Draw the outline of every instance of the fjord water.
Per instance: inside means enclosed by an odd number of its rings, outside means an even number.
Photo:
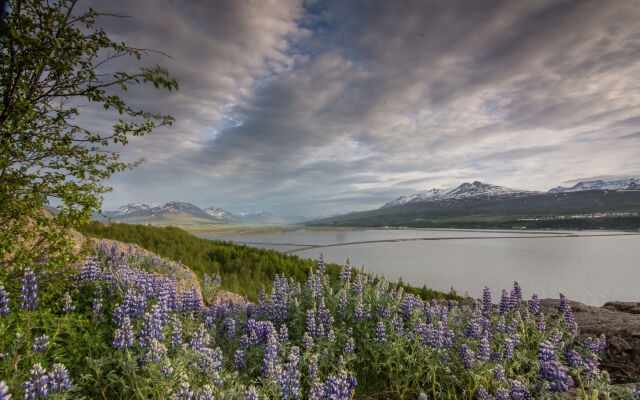
[[[299,257],[317,259],[322,251],[327,262],[342,264],[350,256],[352,266],[358,267],[364,264],[367,271],[395,280],[401,277],[405,282],[447,292],[453,287],[460,294],[481,297],[484,285],[490,287],[497,302],[502,288],[509,288],[515,280],[520,283],[526,296],[537,293],[540,298],[557,298],[559,293],[565,294],[569,299],[600,307],[605,301],[640,301],[640,234],[606,231],[584,231],[580,232],[445,230],[407,229],[375,229],[346,231],[314,231],[302,230],[277,234],[214,237],[252,246],[291,252]]]

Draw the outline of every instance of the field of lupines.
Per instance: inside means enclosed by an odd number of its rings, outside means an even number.
[[[577,327],[567,300],[562,295],[562,309],[557,315],[542,315],[536,296],[524,302],[517,283],[494,304],[490,291],[485,288],[484,297],[472,307],[459,307],[456,302],[426,302],[381,279],[371,280],[370,276],[344,265],[338,279],[332,280],[325,273],[322,258],[303,286],[278,276],[269,295],[262,293],[257,303],[244,302],[215,304],[211,301],[220,282],[217,277],[204,275],[202,297],[195,291],[177,293],[174,268],[158,259],[136,257],[104,245],[96,249],[93,258],[69,275],[47,270],[45,264],[3,273],[3,285],[0,289],[0,399],[52,399],[91,398],[114,399],[355,399],[473,399],[640,398],[640,393],[610,387],[607,374],[598,368],[598,354],[605,346],[604,337],[577,341]]]

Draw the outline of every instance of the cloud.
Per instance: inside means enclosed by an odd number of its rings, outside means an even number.
[[[476,179],[534,190],[545,190],[580,175],[631,175],[640,173],[636,159],[640,144],[629,130],[637,127],[640,98],[640,32],[637,27],[640,11],[633,0],[604,3],[597,1],[482,2],[450,1],[362,2],[354,1],[143,1],[132,3],[120,0],[99,5],[132,18],[103,21],[107,30],[131,45],[159,49],[174,59],[153,58],[167,66],[180,81],[180,92],[168,95],[144,89],[132,92],[132,100],[152,109],[170,111],[178,121],[173,128],[160,130],[147,138],[136,138],[122,153],[127,158],[145,157],[149,161],[137,170],[124,173],[113,179],[114,191],[106,200],[113,207],[129,201],[162,201],[178,199],[230,208],[235,211],[265,209],[280,213],[331,213],[377,206],[401,194]],[[628,138],[623,149],[615,138]]]

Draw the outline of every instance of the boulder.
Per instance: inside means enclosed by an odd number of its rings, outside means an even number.
[[[606,349],[601,355],[601,368],[609,372],[612,383],[617,384],[640,382],[640,303],[630,302],[608,302],[602,307],[595,307],[576,302],[569,302],[580,330],[580,337],[585,338],[589,336],[596,337],[604,333],[607,343]],[[554,299],[542,299],[541,304],[541,310],[546,314],[555,314],[559,308],[561,301]]]

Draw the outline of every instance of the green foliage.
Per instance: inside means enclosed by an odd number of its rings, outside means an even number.
[[[3,17],[0,41],[0,244],[0,262],[8,264],[27,263],[46,254],[50,261],[56,260],[60,266],[69,261],[71,242],[66,234],[69,227],[89,220],[92,211],[101,209],[102,195],[110,189],[102,183],[114,173],[133,166],[119,161],[119,155],[109,147],[117,144],[126,145],[130,136],[144,135],[159,126],[170,125],[173,120],[172,116],[147,112],[130,105],[117,94],[132,85],[150,83],[159,88],[177,89],[177,82],[161,67],[141,67],[136,72],[112,71],[111,64],[123,58],[141,59],[148,51],[134,48],[115,41],[95,25],[98,17],[104,15],[92,9],[79,11],[76,0],[9,0]],[[86,105],[94,105],[114,112],[114,124],[108,132],[82,125],[78,118]],[[43,206],[54,199],[60,212],[53,216],[43,212]]]
[[[374,284],[357,272],[352,280],[331,280],[317,273],[312,278],[322,281],[321,290],[310,286],[291,292],[280,284],[279,300],[272,298],[256,305],[251,316],[278,329],[283,323],[271,323],[285,300],[288,338],[278,344],[277,364],[283,369],[294,345],[299,348],[300,398],[308,398],[313,384],[343,373],[358,377],[354,399],[416,399],[421,392],[433,399],[472,399],[480,384],[492,393],[510,387],[512,380],[520,382],[538,399],[581,398],[587,400],[602,398],[633,399],[632,391],[613,387],[607,383],[607,373],[591,374],[586,366],[565,366],[574,379],[573,392],[556,393],[544,388],[540,375],[539,344],[546,340],[559,343],[554,351],[559,360],[568,349],[574,349],[584,356],[591,351],[571,331],[563,313],[550,316],[530,314],[525,303],[501,315],[493,310],[486,315],[491,327],[491,349],[501,353],[508,338],[519,337],[513,358],[487,361],[476,360],[474,368],[467,368],[459,350],[463,344],[479,354],[479,340],[466,334],[469,324],[480,315],[464,308],[449,307],[444,303],[415,303],[410,309],[411,298],[383,279]],[[49,371],[54,363],[63,363],[69,371],[73,386],[68,392],[50,393],[50,399],[159,399],[176,398],[181,386],[188,383],[191,391],[199,393],[208,384],[217,398],[244,399],[244,390],[251,385],[256,387],[261,399],[279,398],[281,392],[280,383],[264,377],[263,362],[266,345],[263,338],[244,349],[244,369],[234,370],[234,356],[248,327],[247,304],[203,310],[198,316],[172,309],[162,332],[163,340],[159,346],[166,352],[157,360],[148,360],[149,350],[140,343],[144,331],[142,319],[133,320],[136,345],[127,349],[117,349],[111,346],[118,323],[112,318],[114,306],[123,303],[123,293],[136,285],[112,278],[118,269],[148,270],[155,265],[147,259],[108,257],[104,252],[96,261],[105,274],[98,281],[62,279],[58,273],[38,274],[41,293],[51,300],[40,302],[36,311],[17,309],[18,290],[10,289],[11,313],[0,317],[0,379],[5,381],[15,399],[22,397],[22,385],[29,377],[29,369],[37,362]],[[302,343],[311,309],[320,322],[320,309],[329,312],[334,319],[329,326],[336,338],[322,335],[313,336],[314,347],[306,348]],[[441,328],[444,313],[448,322],[446,330],[455,334],[450,347],[421,343],[430,337],[424,329]],[[221,356],[216,372],[202,372],[208,355],[218,350]],[[44,334],[48,335],[50,344],[44,352],[31,350],[33,339]],[[71,292],[76,310],[63,312],[63,292]],[[96,293],[102,293],[105,308],[96,315],[91,308]],[[318,362],[318,380],[309,378],[309,363],[314,357]],[[171,333],[178,322],[182,327],[182,339],[174,346]],[[201,331],[206,335],[200,351],[190,343]],[[386,328],[386,340],[378,342],[376,328],[381,322]],[[493,378],[496,364],[504,367],[506,380]],[[355,343],[355,354],[344,354],[345,343],[351,338]],[[354,312],[361,304],[371,315],[359,318]],[[225,325],[232,318],[237,330],[231,335]],[[425,305],[433,311],[433,321],[425,321]],[[546,320],[546,330],[536,329],[536,320]],[[146,312],[158,304],[154,298],[147,303]],[[61,280],[65,282],[64,287],[50,285]],[[390,315],[383,317],[381,308]],[[207,316],[214,319],[207,325]],[[364,283],[358,290],[356,282]],[[343,307],[339,298],[346,299]]]
[[[81,232],[92,237],[117,240],[138,245],[161,256],[174,261],[179,261],[188,266],[201,277],[204,273],[221,275],[222,279],[222,289],[248,296],[254,302],[262,288],[270,288],[276,275],[291,277],[298,282],[304,282],[307,278],[309,271],[316,265],[314,261],[280,253],[274,250],[268,250],[236,245],[232,243],[199,238],[179,228],[116,223],[105,226],[97,221],[77,228]],[[400,284],[408,292],[426,299],[459,299],[455,292],[447,294],[426,288],[417,288],[404,284]],[[327,272],[333,279],[337,278],[340,267],[334,264],[327,264]]]

